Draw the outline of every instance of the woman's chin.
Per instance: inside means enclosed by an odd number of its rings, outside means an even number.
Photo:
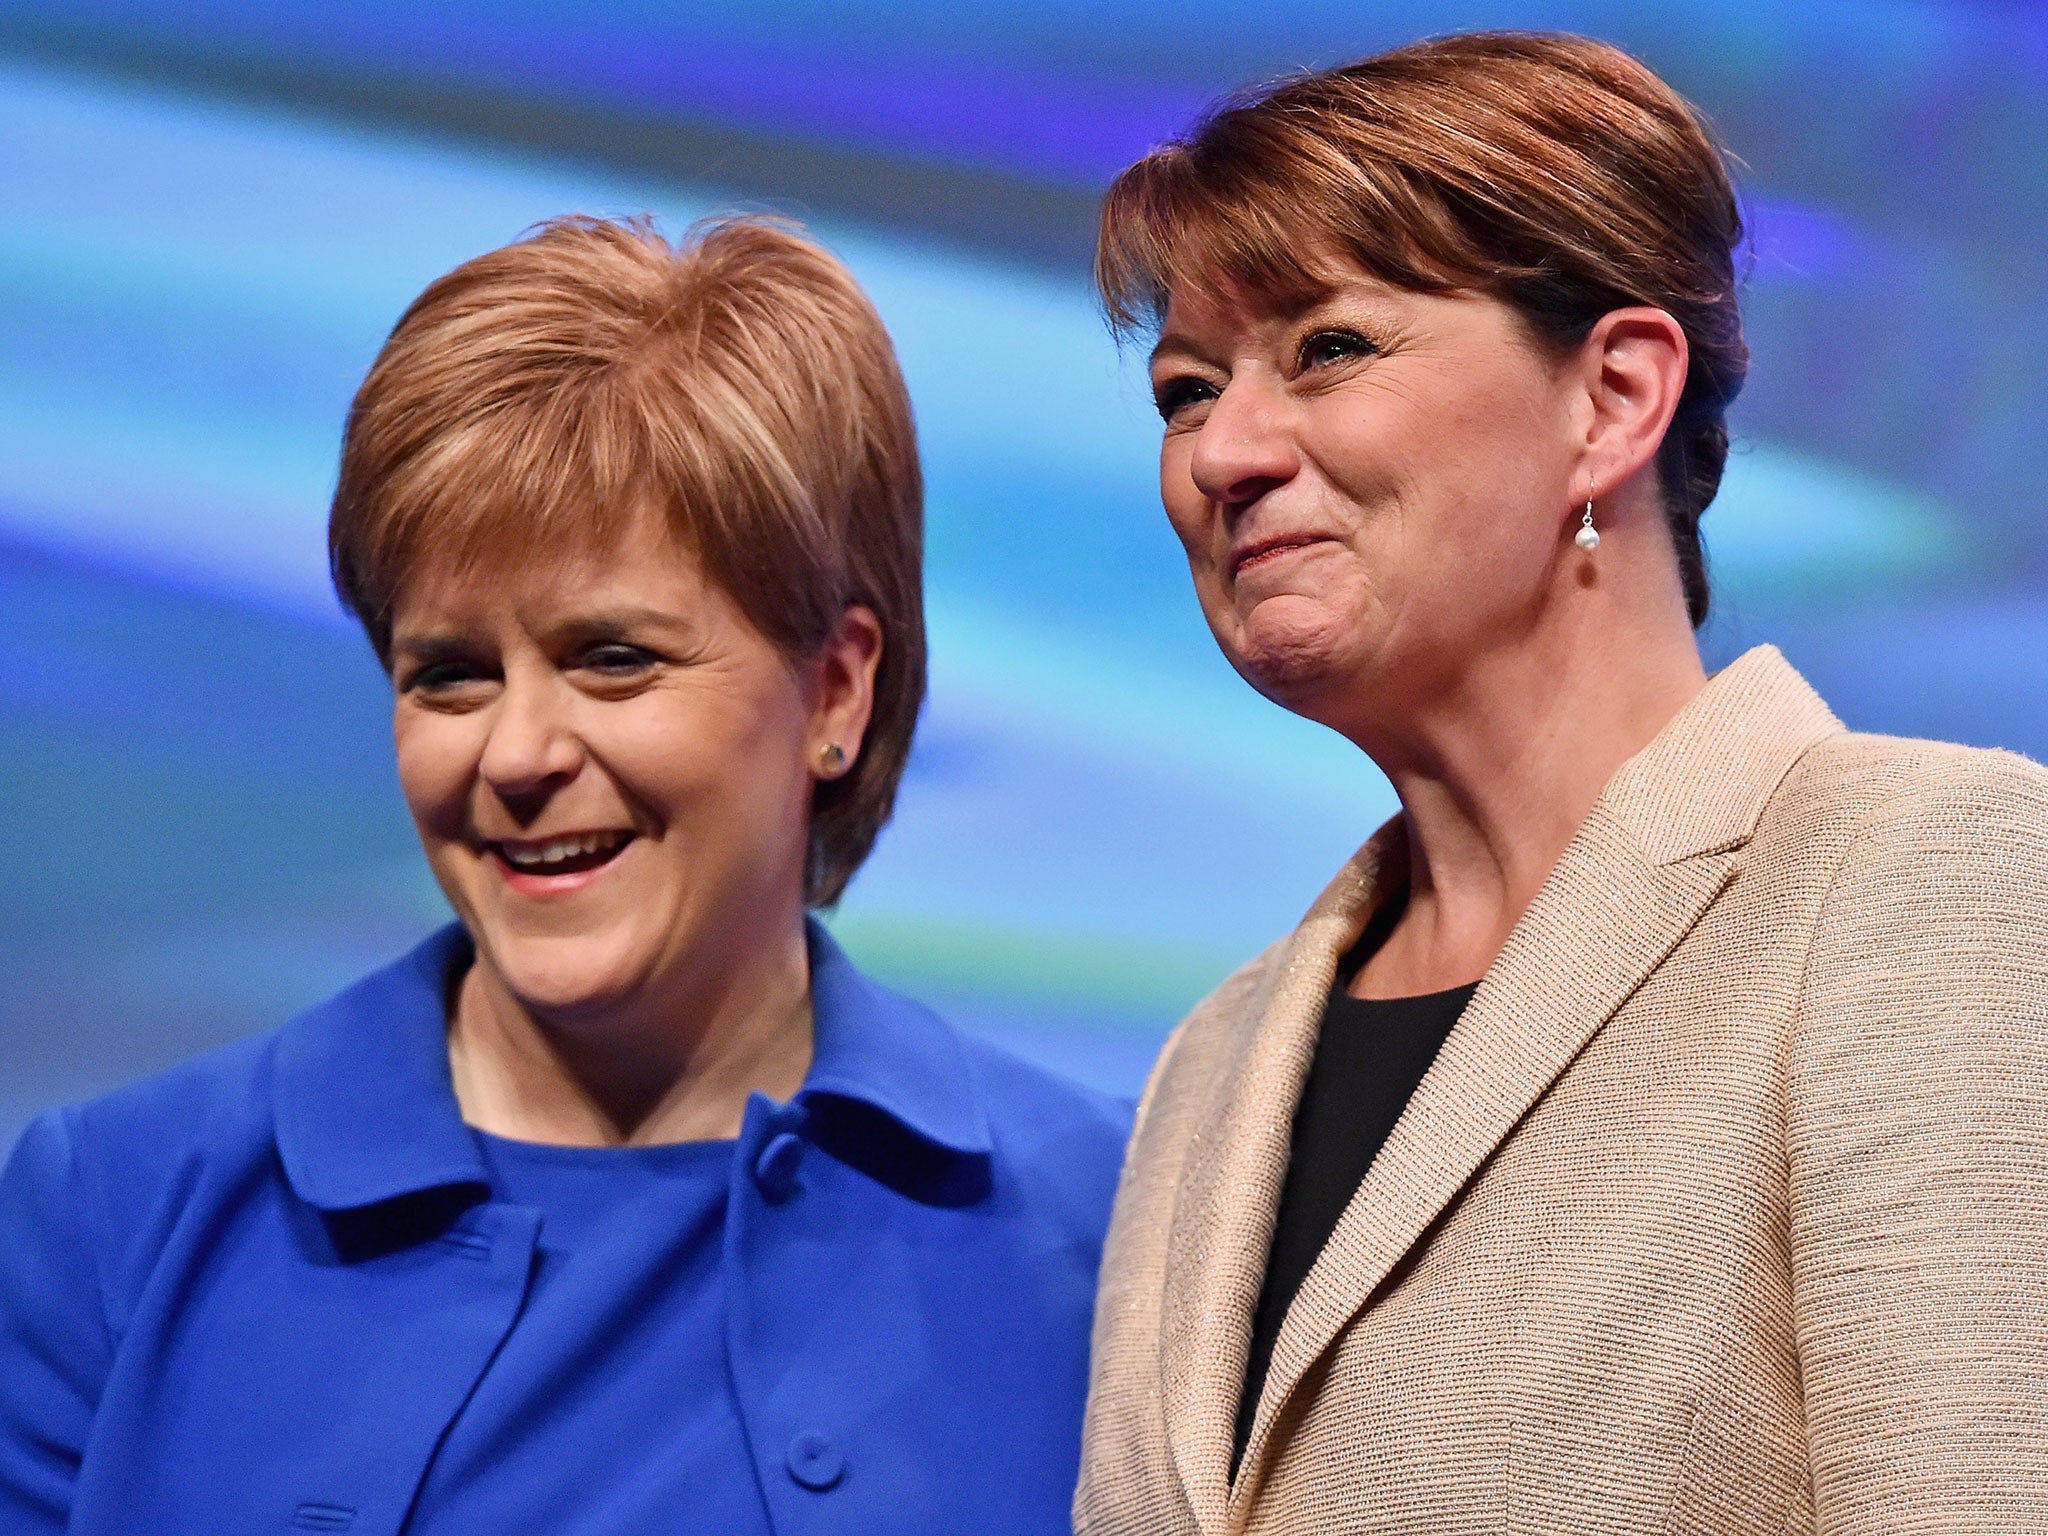
[[[546,939],[525,938],[493,948],[490,963],[504,992],[533,1017],[564,1023],[604,1015],[625,1006],[638,988],[645,968],[632,965],[616,946],[590,937]]]
[[[1226,646],[1236,670],[1264,696],[1297,713],[1313,714],[1313,701],[1347,674],[1360,637],[1356,623],[1347,624],[1327,606],[1311,598],[1290,594],[1264,599],[1243,618],[1233,644]]]

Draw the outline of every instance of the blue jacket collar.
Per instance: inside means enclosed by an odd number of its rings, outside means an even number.
[[[295,1018],[280,1034],[276,1070],[276,1135],[286,1174],[299,1198],[326,1210],[350,1209],[448,1185],[488,1186],[488,1174],[455,1099],[447,1057],[447,1001],[452,985],[473,959],[473,947],[461,926],[450,924],[402,958]]]
[[[398,961],[293,1019],[278,1038],[275,1133],[286,1174],[299,1197],[324,1210],[354,1209],[448,1185],[488,1188],[488,1174],[454,1097],[446,1050],[446,1001],[452,984],[474,957],[469,938],[459,926],[450,924]],[[964,1048],[949,1027],[922,1006],[872,983],[858,971],[815,920],[808,927],[815,1034],[814,1061],[796,1099],[800,1105],[818,1097],[855,1100],[879,1111],[921,1140],[947,1153],[986,1157],[993,1147],[980,1093]]]
[[[933,1147],[968,1156],[988,1157],[993,1144],[980,1092],[962,1044],[951,1028],[924,1006],[873,983],[856,968],[821,925],[811,919],[808,930],[814,1024],[814,1061],[796,1098],[799,1104],[827,1095],[869,1104]]]

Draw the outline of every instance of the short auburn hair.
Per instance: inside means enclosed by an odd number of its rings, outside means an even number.
[[[551,220],[514,243],[469,261],[430,285],[400,318],[351,405],[329,526],[330,563],[337,591],[389,668],[394,612],[409,580],[425,569],[485,570],[602,548],[634,519],[657,513],[762,633],[795,661],[815,654],[850,605],[865,604],[884,633],[871,724],[851,771],[814,791],[805,897],[814,906],[836,901],[888,819],[909,751],[927,679],[922,587],[922,484],[909,396],[883,323],[847,268],[785,221],[746,216],[705,220],[672,246],[646,217],[622,221],[576,216]]]
[[[1224,303],[1246,296],[1281,307],[1313,301],[1347,260],[1388,284],[1423,292],[1482,291],[1516,310],[1538,338],[1557,348],[1577,347],[1606,312],[1637,304],[1662,308],[1680,324],[1691,348],[1688,378],[1657,463],[1691,622],[1703,623],[1710,602],[1699,518],[1718,490],[1729,447],[1726,413],[1749,369],[1736,290],[1735,253],[1744,232],[1723,149],[1701,114],[1648,68],[1611,44],[1564,34],[1491,31],[1445,36],[1228,97],[1183,138],[1163,145],[1120,174],[1102,209],[1095,275],[1113,328],[1123,337],[1160,322],[1176,290]]]

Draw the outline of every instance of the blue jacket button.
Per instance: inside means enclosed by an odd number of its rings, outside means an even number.
[[[835,1486],[844,1476],[846,1465],[844,1456],[829,1439],[813,1430],[796,1434],[790,1443],[787,1455],[788,1470],[793,1480],[805,1488],[822,1492]]]
[[[790,1132],[782,1132],[771,1138],[758,1154],[754,1167],[755,1180],[764,1197],[772,1204],[781,1204],[799,1191],[797,1171],[804,1152],[804,1143],[800,1137]]]

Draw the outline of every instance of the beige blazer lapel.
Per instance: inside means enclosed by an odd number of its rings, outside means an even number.
[[[1597,815],[1582,829],[1489,973],[1374,1161],[1288,1311],[1275,1347],[1233,1500],[1240,1505],[1261,1476],[1265,1445],[1278,1409],[1392,1269],[1580,1049],[1696,921],[1733,875],[1734,854],[1722,854],[1668,868],[1647,864],[1604,816]]]
[[[1241,1526],[1260,1479],[1277,1411],[1393,1268],[1588,1041],[1676,946],[1734,877],[1740,852],[1769,796],[1807,746],[1842,727],[1774,650],[1759,647],[1719,675],[1657,738],[1617,773],[1512,934],[1365,1177],[1291,1307],[1279,1334],[1236,1487],[1228,1494],[1226,1530]],[[1282,1176],[1292,1103],[1280,1119]]]
[[[1168,1234],[1160,1356],[1163,1417],[1179,1476],[1196,1519],[1205,1531],[1219,1531],[1225,1516],[1236,1407],[1289,1152],[1292,1115],[1311,1059],[1336,965],[1389,892],[1406,887],[1406,842],[1399,817],[1382,827],[1323,893],[1276,957],[1255,1026],[1243,1034],[1239,1056],[1216,1074],[1213,1100],[1203,1107]]]

